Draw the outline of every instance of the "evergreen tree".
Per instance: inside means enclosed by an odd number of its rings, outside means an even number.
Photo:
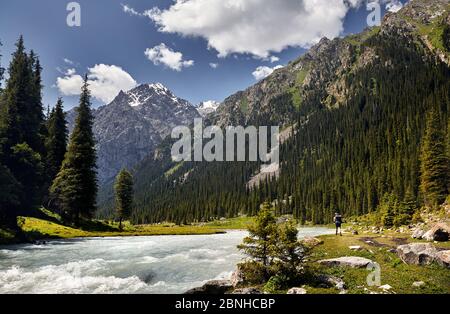
[[[276,230],[276,221],[269,204],[265,203],[260,210],[256,219],[255,224],[248,228],[249,236],[244,239],[242,244],[237,247],[253,259],[261,263],[264,267],[268,267],[271,261],[271,250],[273,247]]]
[[[2,85],[3,77],[5,69],[1,66],[1,59],[2,55],[0,53],[0,97],[1,95],[2,89]],[[0,48],[2,45],[1,40],[0,42]]]
[[[36,58],[33,52],[29,56],[25,50],[23,39],[21,36],[16,45],[8,71],[9,77],[6,82],[5,90],[2,92],[0,112],[0,137],[2,153],[1,163],[8,168],[11,174],[19,184],[16,193],[16,197],[19,201],[14,215],[28,213],[36,207],[41,199],[43,177],[41,157],[40,153],[44,151],[40,137],[40,133],[43,122],[42,108],[40,99],[41,85],[35,81],[40,75],[40,65],[36,74]]]
[[[48,134],[45,142],[46,150],[46,174],[51,183],[55,179],[62,165],[67,148],[67,140],[68,132],[66,124],[65,114],[63,110],[63,103],[61,99],[58,99],[56,106],[50,112],[47,123]]]
[[[298,234],[298,230],[293,220],[288,222],[278,225],[277,230],[277,234],[275,247],[272,253],[275,261],[276,273],[280,272],[288,276],[294,276],[298,273],[299,267],[303,261],[305,253],[305,249],[302,244],[298,240],[297,236]]]
[[[133,178],[130,172],[123,170],[117,175],[114,187],[115,191],[116,209],[119,220],[119,229],[122,230],[122,220],[128,219],[131,215],[133,204]]]
[[[425,132],[422,143],[421,162],[421,188],[425,201],[428,205],[435,206],[441,204],[445,199],[448,194],[449,172],[449,161],[447,155],[445,141],[446,139],[445,130],[442,126],[438,108],[433,107],[427,115]]]
[[[92,128],[93,120],[93,116],[91,112],[90,93],[86,75],[82,88],[75,126],[70,138],[68,149],[61,168],[51,187],[51,198],[56,200],[58,208],[61,210],[63,215],[78,224],[80,217],[91,218],[96,208],[97,183],[96,172],[96,155],[94,138]]]

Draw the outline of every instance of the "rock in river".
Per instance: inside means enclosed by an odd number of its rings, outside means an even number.
[[[227,280],[213,280],[206,283],[201,287],[195,288],[194,288],[184,293],[187,294],[214,294],[216,295],[225,294],[225,292],[229,291],[232,287],[231,281]]]

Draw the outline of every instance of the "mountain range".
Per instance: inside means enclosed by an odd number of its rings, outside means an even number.
[[[144,84],[126,92],[121,91],[111,103],[93,110],[94,119],[93,130],[96,141],[98,175],[99,183],[102,184],[114,178],[122,168],[130,169],[147,156],[169,135],[175,126],[185,125],[187,126],[193,123],[194,118],[200,117],[199,111],[186,100],[176,97],[170,90],[160,83]],[[73,128],[76,116],[76,108],[67,113],[69,133]]]
[[[396,13],[388,13],[380,26],[369,28],[361,33],[333,39],[324,38],[306,53],[253,86],[227,97],[218,108],[206,114],[206,124],[229,125],[278,125],[285,131],[281,152],[281,171],[269,176],[259,176],[259,163],[173,163],[170,158],[170,140],[166,139],[134,168],[136,196],[136,210],[132,219],[137,223],[156,222],[167,220],[180,223],[241,214],[255,214],[263,201],[273,201],[279,214],[290,213],[300,219],[321,223],[329,223],[334,211],[338,210],[347,215],[359,215],[373,211],[381,205],[386,195],[395,195],[399,202],[412,199],[419,204],[422,197],[419,189],[420,165],[420,148],[425,128],[424,118],[433,107],[440,113],[440,125],[448,134],[450,41],[450,3],[446,0],[414,0]],[[100,216],[111,216],[113,208],[112,185],[104,185],[100,192]],[[209,104],[202,104],[201,108],[209,108]]]

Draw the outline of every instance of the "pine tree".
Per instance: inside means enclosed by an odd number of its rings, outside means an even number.
[[[16,215],[31,211],[37,206],[41,199],[43,178],[41,157],[39,153],[43,151],[40,132],[43,121],[42,108],[40,100],[41,86],[35,81],[40,74],[40,68],[36,74],[36,57],[32,52],[29,56],[25,50],[23,39],[21,36],[16,44],[17,49],[13,54],[8,71],[9,75],[2,96],[0,112],[0,135],[2,154],[1,163],[8,168],[13,177],[18,181],[20,187],[16,191],[19,202],[16,209]]]
[[[92,128],[93,120],[93,116],[91,112],[90,93],[86,75],[82,88],[75,126],[70,138],[68,149],[61,168],[51,187],[51,198],[57,202],[57,206],[61,210],[63,215],[78,224],[80,217],[91,218],[96,208],[97,183],[96,172],[96,155],[94,138]]]
[[[0,53],[0,97],[1,95],[2,89],[2,85],[3,77],[5,69],[1,66],[1,59],[2,55]],[[0,48],[2,45],[1,40],[0,42]]]
[[[272,254],[276,263],[276,273],[281,272],[288,276],[297,274],[305,254],[305,249],[302,244],[298,240],[297,236],[298,234],[298,230],[294,222],[295,221],[289,221],[277,226],[277,232],[276,243]]]
[[[260,210],[256,219],[255,224],[248,228],[249,236],[244,239],[242,244],[237,247],[253,259],[261,263],[264,267],[268,267],[271,261],[270,259],[272,246],[273,246],[276,228],[276,221],[269,204],[265,203]]]
[[[421,162],[421,189],[426,203],[431,206],[435,206],[441,204],[445,199],[448,194],[449,172],[449,161],[446,152],[446,146],[445,141],[446,139],[445,130],[442,126],[438,109],[433,107],[427,115],[426,124],[426,128],[422,143]]]
[[[48,134],[45,142],[46,150],[46,174],[51,183],[55,179],[62,165],[67,148],[67,140],[68,132],[66,124],[65,114],[63,110],[63,103],[61,99],[58,99],[57,103],[50,113],[47,123]]]
[[[131,215],[133,204],[133,178],[130,172],[123,170],[117,175],[114,187],[115,191],[116,209],[119,220],[119,229],[122,230],[122,220],[128,219]]]

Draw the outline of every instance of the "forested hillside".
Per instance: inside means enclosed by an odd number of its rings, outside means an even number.
[[[217,113],[210,116],[208,123],[230,124],[295,126],[291,138],[281,146],[281,173],[251,189],[247,184],[260,167],[258,163],[172,163],[169,158],[170,145],[169,141],[135,169],[136,191],[136,208],[133,215],[134,222],[141,223],[169,220],[180,223],[246,214],[255,214],[262,202],[270,200],[276,207],[279,214],[291,213],[301,220],[322,223],[330,222],[335,211],[340,211],[346,216],[363,214],[388,209],[399,224],[406,222],[423,205],[434,206],[443,202],[448,194],[449,172],[449,135],[450,83],[448,39],[449,29],[449,4],[445,1],[417,1],[409,4],[396,14],[388,14],[382,25],[342,39],[323,40],[303,56],[259,83],[226,99]],[[102,193],[102,209],[100,217],[110,213],[112,195],[106,188]]]

